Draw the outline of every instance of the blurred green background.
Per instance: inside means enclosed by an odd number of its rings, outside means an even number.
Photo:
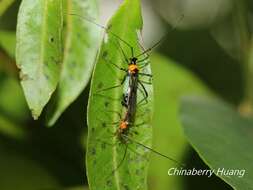
[[[144,0],[143,5],[144,26],[143,35],[144,47],[148,47],[163,36],[168,30],[169,34],[151,57],[154,76],[155,100],[157,110],[154,117],[154,148],[186,163],[202,168],[207,167],[190,147],[183,136],[178,119],[177,113],[181,96],[189,94],[215,94],[227,101],[237,106],[241,103],[244,95],[243,74],[244,70],[240,61],[243,55],[243,40],[242,31],[249,35],[252,25],[252,20],[253,1],[219,0],[159,0],[153,1]],[[15,38],[16,20],[20,1],[7,1],[1,0],[0,5],[0,135],[0,190],[65,189],[80,189],[87,185],[85,174],[85,165],[86,117],[86,110],[88,99],[89,85],[79,97],[65,112],[53,128],[46,128],[44,115],[37,121],[33,121],[25,101],[18,77],[18,70],[15,65]],[[150,189],[166,190],[171,189],[232,189],[217,177],[170,177],[165,172],[174,164],[154,156],[151,163],[149,182]],[[100,0],[100,6],[101,24],[107,20],[121,2],[116,0]]]

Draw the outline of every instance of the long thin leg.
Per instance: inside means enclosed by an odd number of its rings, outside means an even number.
[[[142,52],[146,52],[146,50],[142,44],[138,41],[138,45],[141,47],[142,51]],[[141,37],[141,41],[143,42],[142,35]],[[150,56],[148,55],[150,54],[146,53],[148,57]]]
[[[153,75],[144,73],[139,72],[138,74],[141,75],[146,76],[153,77]]]
[[[124,153],[123,158],[118,165],[112,172],[113,174],[116,170],[120,169],[119,168],[123,163],[125,159],[127,153],[128,145],[127,143],[124,151]]]
[[[148,54],[150,52],[156,47],[163,41],[164,41],[167,36],[167,34],[165,35],[158,41],[149,48],[144,51],[135,57],[139,57],[145,54]],[[184,17],[184,15],[180,15],[182,16],[180,17],[178,22],[180,22]],[[172,27],[172,31],[173,30],[177,27]]]
[[[96,91],[98,92],[96,93],[109,90],[120,87],[121,86],[122,86],[126,79],[127,75],[126,74],[119,85],[117,85],[107,88]]]
[[[143,125],[147,122],[144,122],[134,125],[134,127],[138,127]]]
[[[113,146],[117,145],[117,143],[112,144],[107,142],[105,141],[107,140],[96,139],[96,141],[98,141],[108,145]]]
[[[122,134],[123,136],[134,143],[135,143],[143,147],[143,148],[147,148],[146,149],[151,151],[152,152],[165,158],[172,161],[177,164],[183,167],[185,167],[185,164],[183,164],[174,159],[163,154],[143,144],[138,142],[127,136],[123,134]]]
[[[118,41],[116,40],[119,47],[124,58],[124,60],[128,65],[128,59],[126,55],[126,54]]]
[[[119,38],[122,42],[123,42],[130,48],[131,52],[131,56],[134,57],[134,48],[128,43],[124,40]],[[126,59],[127,61],[128,63],[128,59]]]
[[[151,81],[147,82],[148,81],[139,80],[140,82],[146,84],[151,85],[153,83]]]
[[[139,68],[142,69],[147,66],[148,66],[149,62],[145,62],[143,65],[139,65]]]
[[[139,105],[144,101],[147,103],[147,97],[148,99],[147,93],[144,93],[146,92],[141,89],[139,87],[138,90],[142,93],[143,97],[143,99],[136,104]]]
[[[112,110],[106,110],[106,112],[115,113],[118,115],[119,119],[119,121],[122,117],[120,112]],[[118,123],[119,123],[119,122],[118,121]]]
[[[142,51],[145,51],[145,49],[143,45],[138,41],[138,45],[141,47]]]
[[[120,98],[114,98],[101,94],[100,94],[96,92],[95,94],[94,92],[94,96],[96,96],[112,101],[120,101],[121,100],[121,96]]]
[[[145,95],[145,97],[148,97],[148,93],[145,88],[143,84],[138,80],[138,82],[141,86],[144,91]]]
[[[127,69],[125,69],[121,67],[120,67],[114,63],[110,60],[105,58],[102,58],[106,61],[111,63],[109,64],[111,64],[117,68],[118,69],[122,71],[128,72],[127,71]]]
[[[146,57],[142,59],[137,61],[137,63],[141,63],[147,60],[148,58],[149,60],[149,56],[146,56]]]

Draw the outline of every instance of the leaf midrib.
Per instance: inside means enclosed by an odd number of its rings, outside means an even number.
[[[42,32],[40,51],[39,66],[37,72],[39,79],[38,81],[41,82],[41,80],[40,80],[42,75],[43,75],[44,58],[45,50],[45,46],[44,44],[46,39],[44,38],[46,38],[47,24],[47,18],[46,14],[48,11],[48,0],[45,0],[43,6],[42,24],[41,26]],[[39,89],[40,87],[42,85],[39,85]]]
[[[125,18],[121,20],[125,20],[120,23],[124,23],[123,26],[121,24],[121,31],[128,31],[126,30],[128,26],[132,26],[126,23],[130,22],[130,19],[128,19],[127,14],[124,14],[125,15],[121,17]],[[114,169],[117,168],[119,163],[118,163],[117,159],[118,155],[116,146],[113,146],[113,161]],[[114,175],[116,183],[117,189],[120,190],[120,173],[118,168],[114,173]],[[122,62],[121,58],[120,60],[121,53],[120,51],[117,55],[117,58],[118,62]],[[121,94],[119,89],[114,97],[121,97],[120,94]],[[121,32],[122,35],[118,35],[122,38],[122,36],[124,37],[127,32]],[[118,107],[116,103],[114,103],[113,105],[114,110],[117,110],[117,106]],[[114,144],[116,144],[117,138],[116,136],[114,139]],[[115,117],[112,119],[116,120],[117,118],[117,116],[113,116]],[[118,74],[117,77],[118,77],[122,74]],[[119,71],[118,73],[120,73]],[[115,59],[116,61],[116,58]],[[121,65],[122,67],[122,64]]]

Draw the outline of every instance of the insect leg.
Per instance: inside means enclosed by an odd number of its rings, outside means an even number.
[[[129,144],[125,144],[126,147],[125,148],[123,158],[117,166],[112,172],[113,174],[116,170],[120,169],[119,168],[123,163],[125,159],[127,153],[128,145]]]
[[[117,43],[119,47],[124,58],[124,60],[128,65],[128,60],[127,56],[119,42],[117,40]]]
[[[147,82],[148,81],[139,80],[140,82],[146,84],[151,85],[153,83],[151,81]]]
[[[121,67],[120,67],[114,63],[110,60],[105,58],[104,56],[103,59],[107,62],[108,62],[114,66],[118,69],[122,71],[128,72],[127,71],[127,69],[125,69]]]
[[[144,76],[153,77],[153,75],[145,73],[140,73],[140,72],[137,74]]]
[[[123,134],[123,136],[134,143],[135,143],[152,152],[165,158],[172,161],[173,162],[183,167],[185,167],[185,164],[183,164],[174,159],[163,154],[143,144],[138,142],[131,138]]]
[[[147,102],[148,94],[148,93],[145,88],[143,84],[138,80],[138,84],[140,84],[142,88],[142,91],[139,87],[138,89],[141,90],[139,91],[143,93],[144,98],[139,102],[138,101],[138,105],[142,103],[144,100],[147,104],[148,100]]]
[[[146,105],[148,103],[146,94],[145,93],[142,89],[138,88],[138,90],[142,93],[143,97],[142,100],[137,103],[138,107],[144,100]]]
[[[127,75],[128,74],[124,75],[124,77],[119,85],[117,85],[107,88],[96,91],[98,92],[96,93],[109,90],[120,87],[121,86],[122,86],[126,79]]]

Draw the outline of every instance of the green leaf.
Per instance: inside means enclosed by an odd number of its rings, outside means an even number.
[[[198,78],[189,71],[188,71],[178,64],[171,60],[158,54],[153,54],[151,57],[151,61],[154,83],[154,97],[155,109],[153,121],[153,148],[157,151],[172,157],[178,161],[183,163],[183,159],[187,150],[188,144],[183,134],[178,118],[178,111],[180,102],[180,98],[184,95],[205,95],[209,94],[209,90],[205,86]],[[168,176],[167,173],[171,167],[177,167],[178,165],[170,161],[153,154],[152,153],[149,175],[150,189],[172,189],[174,190],[185,189],[181,178],[177,176]]]
[[[44,106],[46,105],[55,89],[59,79],[60,73],[61,53],[62,55],[61,43],[62,21],[62,0],[47,0],[41,1],[23,0],[21,4],[18,16],[16,57],[17,65],[20,69],[21,82],[29,108],[32,112],[34,119],[37,119],[41,113]]]
[[[95,60],[96,53],[98,48],[99,36],[99,32],[100,28],[94,24],[82,18],[97,18],[97,11],[96,0],[83,1],[77,0],[73,1],[69,0],[65,1],[66,11],[63,12],[66,13],[66,20],[65,37],[64,52],[62,69],[61,73],[61,77],[58,88],[56,93],[56,97],[54,102],[50,109],[50,113],[48,115],[48,123],[50,126],[54,124],[61,114],[78,96],[82,91],[87,84],[88,84]]]
[[[147,184],[148,158],[149,152],[141,146],[130,141],[127,146],[117,138],[115,133],[124,114],[125,110],[121,104],[122,95],[124,94],[123,86],[107,90],[106,89],[120,84],[125,73],[112,64],[116,64],[119,67],[127,68],[127,64],[124,60],[120,48],[121,46],[129,59],[131,55],[130,49],[122,40],[130,44],[134,47],[134,54],[137,55],[141,52],[138,42],[137,33],[142,27],[141,7],[139,0],[125,0],[116,13],[111,19],[108,25],[109,31],[105,36],[94,72],[92,79],[88,110],[88,138],[86,159],[87,163],[87,173],[90,190],[122,190],[128,189],[143,190],[147,189]],[[132,126],[129,132],[132,140],[137,141],[147,146],[151,146],[152,134],[151,122],[152,110],[152,85],[144,84],[149,94],[148,104],[144,105],[139,105],[137,108],[135,125],[142,124],[144,125]],[[151,73],[149,65],[145,70],[140,72]],[[143,96],[138,90],[138,103]],[[141,77],[142,81],[148,77]]]
[[[13,58],[15,57],[15,50],[16,40],[16,36],[15,32],[7,31],[0,31],[0,45],[12,59]]]
[[[7,9],[11,6],[14,1],[15,0],[1,0],[0,5],[0,17],[4,14]]]
[[[234,189],[247,190],[253,189],[253,166],[252,164],[253,156],[252,152],[253,142],[252,134],[253,130],[253,123],[252,119],[243,118],[231,106],[219,100],[196,97],[188,97],[183,100],[181,111],[181,119],[185,134],[194,148],[209,167],[215,170],[217,175],[218,168],[227,170],[225,171],[234,170],[245,170],[245,174],[242,178],[240,175],[223,175],[218,172],[218,176],[233,187]]]

